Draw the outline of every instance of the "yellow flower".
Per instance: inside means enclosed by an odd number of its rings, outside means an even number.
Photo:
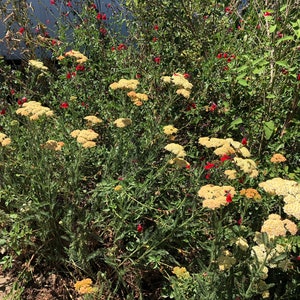
[[[277,164],[275,163],[285,162],[286,160],[286,158],[281,154],[274,154],[270,160],[271,162]]]
[[[284,197],[284,200],[285,204],[283,208],[284,212],[288,215],[294,216],[296,219],[300,220],[300,194],[296,194],[298,195],[288,195]]]
[[[249,247],[249,246],[246,239],[242,237],[240,237],[236,240],[235,244],[243,251],[246,251]]]
[[[233,257],[231,252],[227,250],[224,250],[221,256],[218,257],[217,261],[219,266],[219,270],[222,271],[228,270],[229,269],[236,263],[236,259]]]
[[[182,96],[187,99],[190,97],[191,91],[186,89],[179,89],[175,92],[179,95],[183,95]]]
[[[170,160],[169,159],[169,164],[175,164],[180,167],[189,167],[190,165],[187,161],[182,158],[178,157],[175,158]]]
[[[42,148],[56,151],[61,151],[61,149],[64,145],[64,143],[62,142],[58,142],[54,140],[48,140],[46,143],[41,145]]]
[[[24,103],[22,107],[16,110],[16,114],[18,114],[24,116],[29,116],[30,120],[35,120],[39,119],[40,116],[45,115],[48,117],[50,117],[54,115],[53,111],[51,110],[50,109],[50,108],[42,106],[41,103],[40,103],[36,101],[31,101]]]
[[[161,78],[163,82],[167,83],[171,83],[171,77],[169,76],[162,76]]]
[[[270,214],[268,218],[263,224],[261,230],[261,232],[266,232],[269,236],[269,237],[273,238],[277,236],[285,236],[288,230],[294,236],[297,232],[297,225],[293,222],[287,219],[283,220],[282,221],[280,215],[276,214]]]
[[[256,177],[258,174],[256,163],[253,160],[249,159],[245,159],[237,157],[236,158],[235,156],[234,161],[239,168],[244,172],[248,174],[249,174],[250,177]]]
[[[179,267],[177,266],[173,268],[172,273],[176,275],[178,279],[179,278],[182,279],[186,279],[190,278],[190,274],[189,273],[186,269],[185,267]]]
[[[120,185],[118,185],[114,187],[114,190],[116,191],[120,191],[124,188]]]
[[[132,124],[132,120],[129,118],[120,118],[116,120],[112,123],[114,123],[116,127],[123,128]]]
[[[83,143],[82,142],[82,147],[85,148],[92,148],[96,146],[96,143],[93,141],[87,141]]]
[[[75,57],[76,58],[76,62],[80,64],[85,63],[88,59],[87,57],[78,51],[74,50],[71,50],[67,52],[66,51],[65,56]]]
[[[224,173],[228,178],[229,179],[236,179],[237,175],[237,171],[235,170],[225,170]]]
[[[198,192],[198,196],[204,199],[202,203],[203,207],[205,207],[213,210],[222,206],[224,206],[228,205],[227,199],[227,195],[230,194],[232,198],[235,194],[235,190],[234,187],[230,186],[216,186],[211,184],[207,184],[209,185],[202,186]]]
[[[5,134],[0,132],[0,142],[1,146],[5,147],[6,146],[10,144],[11,143],[11,139],[6,136]]]
[[[164,133],[167,135],[171,135],[177,133],[178,129],[176,128],[172,125],[166,125],[168,126],[164,126],[163,129]]]
[[[87,116],[83,118],[88,121],[88,125],[91,126],[102,122],[102,120],[95,116]]]
[[[48,70],[48,67],[44,66],[43,62],[41,62],[37,60],[29,60],[29,65],[35,68],[42,70]]]
[[[129,80],[125,79],[121,79],[117,82],[111,83],[109,87],[114,90],[117,89],[126,89],[135,90],[137,87],[139,83],[139,81],[135,79],[131,79]]]
[[[78,281],[74,284],[74,286],[76,291],[80,294],[90,294],[95,292],[96,290],[96,288],[93,288],[92,285],[92,280],[89,278]]]
[[[174,154],[178,157],[184,157],[186,156],[186,152],[184,151],[184,147],[178,144],[174,143],[169,143],[171,144],[167,144],[164,148],[166,150],[173,153]]]
[[[183,74],[177,73],[173,74],[173,75],[171,79],[173,84],[177,86],[181,86],[183,88],[188,90],[192,89],[193,85],[185,78]]]
[[[291,180],[284,179],[278,177],[259,183],[259,187],[263,188],[267,193],[285,196],[290,195],[295,195],[300,194],[300,184],[295,181]]]
[[[246,189],[242,189],[240,192],[240,195],[245,195],[245,197],[250,199],[259,200],[261,199],[261,196],[256,189],[250,188]]]

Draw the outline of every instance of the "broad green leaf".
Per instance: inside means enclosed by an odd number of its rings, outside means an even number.
[[[269,32],[272,33],[275,31],[277,26],[275,25],[271,25],[273,26],[270,26]]]
[[[263,68],[257,68],[253,70],[253,74],[260,74],[264,72],[265,71],[265,67],[261,67]]]
[[[249,68],[248,67],[247,65],[244,65],[236,69],[236,70],[238,73],[243,71]]]
[[[241,79],[246,78],[244,77],[248,74],[247,73],[243,73],[239,75],[238,75],[236,79],[238,80]]]
[[[282,38],[281,38],[277,41],[276,45],[278,45],[283,42],[286,41],[290,40],[294,40],[294,37],[292,36],[286,36]]]
[[[266,139],[269,140],[273,133],[275,128],[275,125],[273,121],[271,120],[272,121],[264,122],[263,125],[264,131]]]
[[[231,123],[229,127],[230,128],[235,128],[237,124],[238,125],[242,123],[243,123],[243,121],[241,117],[238,118],[231,122]]]
[[[275,63],[280,66],[282,66],[288,68],[288,64],[287,61],[276,61]]]
[[[240,85],[245,86],[249,86],[248,82],[244,79],[240,79],[237,81]]]

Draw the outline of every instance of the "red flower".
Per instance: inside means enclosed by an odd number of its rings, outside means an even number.
[[[54,0],[50,0],[50,4],[53,5],[57,4],[56,3],[56,1]]]
[[[247,145],[247,141],[248,143],[247,138],[244,137],[241,142],[243,146],[244,144],[244,146]]]
[[[11,89],[10,92],[11,95],[14,95],[15,94],[15,90],[13,89]]]
[[[228,6],[229,7],[225,7],[225,13],[230,14],[232,14],[232,8]]]
[[[109,3],[105,6],[107,6],[107,8],[111,8],[111,4]]]
[[[267,12],[264,13],[264,17],[272,16],[271,15],[271,13],[267,11]]]
[[[154,58],[154,62],[157,64],[160,64],[161,60],[161,58],[159,56]]]
[[[227,193],[226,197],[226,201],[227,203],[231,203],[232,201],[232,197],[230,193]]]
[[[127,48],[128,47],[124,44],[122,43],[118,45],[117,50],[121,51],[122,50],[126,50]]]
[[[211,176],[211,175],[212,174],[208,173],[205,175],[205,179],[209,180]]]
[[[243,220],[242,219],[241,217],[238,221],[237,219],[237,224],[240,225],[241,225]]]
[[[213,102],[210,107],[209,110],[212,112],[216,110],[217,108],[217,104]]]
[[[223,58],[228,58],[228,53],[224,53],[223,56]]]
[[[139,79],[143,76],[141,74],[137,73],[136,76],[137,79]]]
[[[21,34],[23,34],[25,30],[25,28],[24,27],[20,27],[19,31],[17,31]]]
[[[227,160],[230,160],[232,158],[228,155],[224,154],[220,159],[222,163],[223,162]]]
[[[220,59],[224,56],[223,55],[222,53],[218,53],[217,56],[218,59]]]
[[[208,162],[207,163],[204,167],[205,170],[207,170],[211,169],[215,167],[215,164]]]
[[[60,105],[60,108],[65,109],[67,109],[69,106],[70,105],[66,102],[62,102]]]
[[[103,21],[107,20],[107,18],[106,14],[103,14],[102,16],[102,20],[105,20]]]
[[[6,111],[7,110],[3,109],[0,111],[0,115],[5,115]]]
[[[96,9],[97,7],[95,3],[94,3],[92,4],[91,4],[90,8],[92,9]]]
[[[159,39],[157,37],[153,37],[152,41],[155,42]]]
[[[102,19],[102,14],[100,13],[98,13],[96,17],[99,21],[100,20]]]
[[[282,74],[284,75],[288,75],[288,73],[289,73],[287,69],[283,68],[281,71]]]
[[[297,76],[297,81],[300,81],[300,72]]]
[[[279,38],[283,38],[284,34],[283,36],[283,32],[282,34],[279,30],[277,33],[277,37]]]
[[[54,46],[58,43],[57,42],[54,38],[51,42],[52,46]]]
[[[115,46],[111,47],[111,51],[115,51],[117,49],[114,47]]]
[[[72,7],[72,5],[71,1],[68,1],[66,5],[66,6],[71,7]]]
[[[104,28],[100,28],[100,30],[99,30],[102,35],[105,36],[107,35],[107,30]]]
[[[67,79],[70,79],[76,76],[76,72],[71,72],[73,73],[68,72],[66,76]]]
[[[82,65],[77,65],[76,67],[76,71],[84,71],[85,69],[86,68]]]
[[[186,111],[190,111],[192,109],[196,109],[196,104],[194,103],[189,103],[186,108]]]
[[[143,226],[140,224],[138,224],[137,226],[137,230],[140,234],[143,230]]]
[[[188,164],[184,167],[189,170],[191,168],[190,164]]]
[[[154,25],[153,29],[156,31],[159,30],[159,26],[158,25]]]
[[[190,75],[188,73],[184,73],[183,75],[185,79],[186,77],[186,79],[190,78]]]

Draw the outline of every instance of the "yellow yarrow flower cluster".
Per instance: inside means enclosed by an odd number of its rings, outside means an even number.
[[[224,139],[218,138],[201,137],[198,141],[199,144],[206,147],[207,148],[215,148],[214,153],[219,156],[226,155],[231,155],[233,154],[240,155],[245,158],[249,157],[252,155],[251,154],[247,148],[239,142],[235,141],[231,138]]]
[[[92,126],[103,122],[102,119],[99,118],[95,116],[85,116],[87,117],[83,117],[85,118],[83,119],[87,121],[87,125],[91,127]]]
[[[261,198],[261,196],[257,190],[252,188],[247,188],[249,189],[243,189],[240,191],[240,195],[244,196],[249,199],[260,200]]]
[[[64,146],[64,142],[58,141],[60,142],[58,142],[54,140],[48,140],[46,143],[41,145],[41,147],[45,149],[57,151],[61,151],[62,147]]]
[[[161,78],[163,82],[168,83],[173,83],[174,85],[179,87],[176,92],[179,95],[181,95],[186,98],[189,98],[191,93],[191,90],[193,86],[184,76],[184,75],[180,73],[176,73],[171,76],[164,76]]]
[[[286,236],[287,231],[288,232],[292,235],[296,234],[298,230],[297,225],[293,222],[287,219],[282,220],[279,214],[270,214],[267,219],[263,224],[261,228],[261,232],[266,232],[270,238],[273,238],[279,236]]]
[[[71,57],[75,57],[76,58],[76,62],[80,64],[85,63],[88,59],[87,57],[80,52],[75,50],[71,50],[65,53],[65,57],[67,57],[67,56]],[[59,59],[63,59],[64,57],[62,56],[62,57],[57,58]]]
[[[221,255],[217,258],[218,266],[219,264],[219,269],[220,271],[224,271],[229,269],[236,263],[236,259],[232,256],[232,253],[228,250],[224,250]]]
[[[275,153],[277,154],[274,154],[270,160],[271,162],[275,164],[283,162],[287,161],[286,160],[286,158],[281,154]]]
[[[36,60],[29,60],[28,62],[30,66],[34,67],[35,68],[43,71],[48,70],[48,66],[47,68],[43,63],[43,62]]]
[[[148,96],[146,94],[142,93],[136,93],[135,91],[131,91],[127,93],[127,95],[136,106],[140,106],[143,105],[143,102],[148,101]]]
[[[167,125],[163,127],[163,132],[167,135],[172,135],[177,133],[178,131],[179,130],[172,125]]]
[[[186,153],[183,146],[180,145],[175,143],[170,143],[165,146],[164,149],[176,155],[177,156],[173,159],[169,160],[168,164],[174,164],[180,167],[189,167],[190,165],[184,158],[186,155]]]
[[[182,279],[186,279],[190,278],[190,274],[189,273],[186,269],[185,267],[179,267],[177,266],[173,268],[172,273],[176,275],[177,278]]]
[[[4,147],[10,144],[11,143],[11,139],[7,137],[7,135],[3,133],[0,133],[0,144],[3,148]]]
[[[216,186],[211,184],[207,184],[209,185],[202,186],[198,192],[198,196],[202,198],[204,198],[203,203],[202,202],[204,208],[205,207],[213,210],[222,206],[225,206],[229,204],[226,200],[227,195],[230,194],[232,198],[235,194],[235,188],[231,186]]]
[[[239,168],[245,173],[247,173],[249,176],[250,177],[254,178],[258,176],[258,172],[256,162],[251,159],[244,159],[239,157],[235,157],[233,161],[234,161]]]
[[[123,128],[128,126],[132,124],[132,120],[129,118],[119,118],[113,122],[115,126],[119,128]]]
[[[50,117],[54,115],[53,111],[51,110],[50,109],[50,108],[42,106],[40,102],[34,101],[30,101],[23,104],[22,107],[16,110],[16,114],[18,114],[24,116],[28,116],[30,120],[35,120],[39,119],[40,116],[45,115],[45,116]]]
[[[75,138],[77,138],[77,142],[81,144],[85,148],[91,148],[96,146],[96,144],[93,140],[98,139],[96,138],[100,135],[91,129],[86,129],[88,130],[75,130],[71,132],[71,136]]]
[[[124,89],[135,90],[139,84],[139,81],[135,79],[128,79],[130,80],[125,79],[121,79],[117,82],[113,82],[109,87],[113,90],[120,89]]]
[[[276,177],[270,180],[268,180],[259,184],[259,187],[263,188],[266,192],[275,195],[283,196],[284,204],[283,209],[286,214],[293,216],[299,220],[300,220],[300,184],[295,181]]]
[[[74,286],[76,291],[80,294],[89,294],[94,293],[97,289],[93,287],[92,286],[92,280],[89,278],[78,281],[74,284]]]

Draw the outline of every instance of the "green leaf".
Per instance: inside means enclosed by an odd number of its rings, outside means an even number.
[[[270,26],[269,32],[272,33],[276,30],[277,25],[274,25]]]
[[[249,86],[248,82],[247,81],[243,79],[240,79],[237,81],[240,85],[245,86]]]
[[[263,68],[257,68],[253,70],[253,74],[260,74],[264,72],[265,71],[265,67],[261,67]]]
[[[275,129],[275,125],[273,121],[271,120],[272,121],[264,122],[263,121],[263,126],[266,139],[269,140],[273,133]]]
[[[286,61],[276,61],[275,63],[280,66],[282,66],[286,68],[290,67],[288,66],[288,62]]]
[[[283,42],[289,40],[294,40],[294,37],[292,36],[286,36],[282,38],[281,38],[277,41],[276,45],[278,45]]]
[[[232,128],[236,128],[236,126],[242,123],[243,123],[243,121],[241,117],[238,118],[231,122],[230,127],[229,125],[229,129]]]

